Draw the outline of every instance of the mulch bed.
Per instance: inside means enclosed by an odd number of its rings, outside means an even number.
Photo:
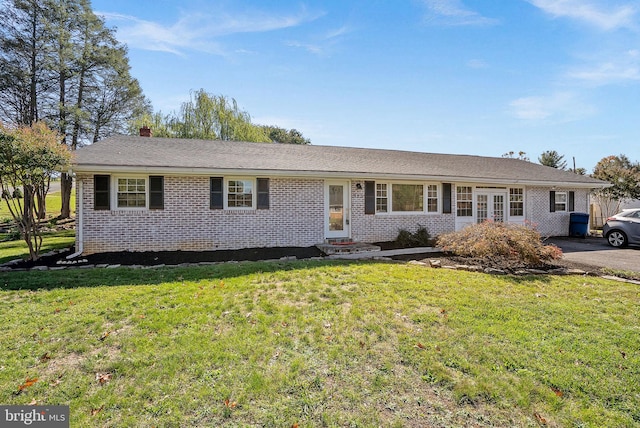
[[[175,265],[191,263],[209,262],[252,261],[269,260],[286,258],[305,259],[325,256],[323,252],[314,247],[289,247],[253,248],[238,250],[222,250],[197,252],[193,251],[132,252],[114,252],[93,254],[76,258],[83,261],[76,266],[89,265],[121,265],[125,266],[138,265],[144,266]],[[433,259],[440,259],[443,265],[479,265],[513,272],[519,269],[532,268],[543,270],[551,270],[561,268],[573,268],[591,272],[597,272],[598,268],[582,264],[573,263],[563,260],[559,260],[540,266],[526,266],[521,264],[505,265],[504,261],[471,259],[453,256],[442,253],[417,253],[419,254],[398,255],[390,258],[399,261],[409,261],[413,260],[426,261]],[[74,248],[54,255],[41,257],[37,262],[22,261],[9,267],[15,269],[27,269],[37,266],[57,267],[60,260],[66,261],[66,257],[74,252]],[[401,248],[394,242],[381,242],[376,244],[384,250]]]
[[[117,265],[140,265],[144,266],[167,265],[176,265],[186,263],[215,262],[244,261],[254,261],[287,258],[305,259],[325,256],[317,247],[275,247],[273,248],[254,248],[238,250],[228,250],[206,251],[199,252],[191,251],[134,252],[117,252],[99,253],[76,258],[76,260],[87,260],[85,261],[76,265],[96,265],[100,264]],[[17,269],[22,269],[40,266],[57,267],[59,260],[66,260],[66,256],[73,254],[73,249],[54,255],[41,257],[37,262],[22,261],[10,267]]]

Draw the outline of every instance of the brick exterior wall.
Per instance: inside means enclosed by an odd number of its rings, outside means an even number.
[[[182,177],[164,176],[164,210],[126,210],[94,211],[93,206],[93,176],[78,177],[83,183],[83,237],[85,254],[115,251],[171,251],[175,250],[198,251],[260,247],[296,246],[306,247],[322,242],[324,238],[324,181],[311,179],[291,179],[271,178],[270,183],[270,210],[213,210],[209,208],[210,198],[209,177]]]
[[[537,229],[543,237],[554,236],[566,236],[569,234],[570,212],[550,212],[550,189],[541,187],[526,187],[525,208],[526,218],[529,223],[535,225]],[[589,213],[589,207],[590,201],[589,194],[589,190],[584,189],[566,188],[556,190],[565,192],[574,191],[574,212],[578,212]]]
[[[93,175],[77,176],[82,183],[83,195],[77,198],[77,213],[82,202],[83,254],[116,251],[201,251],[258,247],[311,246],[324,241],[325,219],[324,179],[270,178],[270,208],[266,210],[213,210],[209,208],[210,198],[209,177],[164,176],[164,210],[114,210],[97,211],[93,209]],[[357,189],[357,183],[363,185],[365,181],[353,180],[351,184],[351,239],[363,242],[378,242],[394,240],[400,228],[415,231],[419,225],[425,226],[432,236],[455,230],[455,214],[404,214],[364,215],[364,189]],[[536,225],[543,236],[563,236],[569,233],[569,212],[549,212],[549,188],[530,187],[525,189],[525,206],[526,220]],[[589,200],[588,189],[558,189],[558,191],[575,191],[575,212],[588,212]],[[452,187],[452,209],[455,213],[455,183]],[[80,232],[78,227],[76,233],[77,240]]]
[[[433,238],[434,237],[445,232],[453,231],[455,227],[455,223],[454,214],[387,214],[365,215],[364,189],[361,190],[356,188],[358,181],[353,181],[351,190],[352,198],[351,202],[352,206],[352,214],[351,218],[352,228],[352,238],[357,241],[368,242],[382,242],[395,240],[400,229],[405,229],[411,232],[415,232],[420,224],[425,227]],[[363,186],[365,182],[360,182]],[[455,205],[455,200],[451,202]]]

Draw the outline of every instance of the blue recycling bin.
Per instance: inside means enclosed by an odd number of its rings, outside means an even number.
[[[570,213],[569,236],[576,237],[580,237],[585,238],[589,231],[589,213],[581,213],[576,212]]]

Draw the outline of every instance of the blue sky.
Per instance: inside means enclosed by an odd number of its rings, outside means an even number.
[[[253,122],[298,129],[315,144],[495,156],[511,151],[525,151],[534,162],[544,150],[557,150],[572,166],[572,160],[589,171],[606,155],[626,154],[632,161],[640,161],[640,0],[357,0],[353,1],[225,0],[92,0],[93,9],[105,18],[108,26],[117,28],[117,38],[128,45],[132,72],[157,111],[174,112],[197,88],[235,98],[241,108],[251,113]]]

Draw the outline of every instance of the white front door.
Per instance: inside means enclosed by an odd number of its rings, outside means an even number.
[[[325,184],[325,238],[350,238],[350,181],[327,181]]]
[[[481,191],[476,194],[476,220],[478,224],[488,220],[498,222],[504,222],[506,218],[506,206],[507,196],[506,192],[491,192]]]

